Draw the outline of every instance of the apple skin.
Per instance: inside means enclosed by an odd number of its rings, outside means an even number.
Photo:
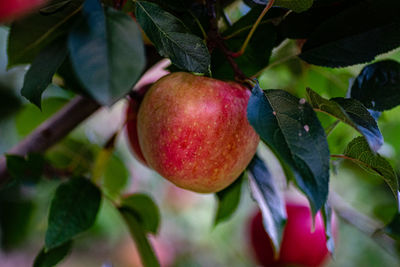
[[[260,138],[248,122],[246,111],[250,93],[245,87],[233,82],[225,82],[214,79],[182,72],[178,72],[163,77],[152,86],[145,96],[138,113],[138,136],[141,149],[148,165],[155,170],[162,176],[181,188],[201,193],[212,193],[222,190],[233,182],[247,166],[255,153]]]
[[[140,103],[140,99],[136,99],[130,98],[129,101],[128,106],[126,110],[126,127],[128,140],[131,148],[131,151],[135,158],[144,165],[148,166],[146,161],[141,150],[138,139],[137,128],[137,114],[139,109]],[[149,84],[148,87],[150,86]]]
[[[19,18],[32,12],[44,5],[47,0],[3,0],[1,1],[0,2],[0,23],[12,21],[13,20]]]
[[[170,73],[164,69],[170,64],[168,60],[162,60],[146,72],[137,83],[133,91],[135,95],[135,98],[130,97],[126,111],[126,135],[130,145],[131,151],[134,157],[145,166],[148,166],[146,160],[145,160],[139,144],[137,130],[137,114],[144,95],[148,90],[152,84],[162,77]]]
[[[256,259],[262,266],[292,266],[315,267],[322,266],[329,256],[329,252],[326,246],[326,239],[322,214],[318,212],[315,219],[315,230],[312,232],[312,218],[310,210],[307,205],[300,203],[292,203],[288,202],[286,205],[287,216],[287,222],[283,234],[279,257],[275,260],[271,241],[268,235],[265,231],[263,225],[261,212],[257,211],[255,215],[251,218],[250,227],[250,240],[251,248]],[[336,240],[337,232],[337,227],[334,215],[332,219],[333,234]]]

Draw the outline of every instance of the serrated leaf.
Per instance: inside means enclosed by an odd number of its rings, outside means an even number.
[[[64,60],[67,55],[67,50],[65,38],[61,38],[63,39],[54,42],[45,47],[36,57],[25,76],[24,81],[23,87],[21,90],[21,95],[40,108],[41,108],[41,98],[42,94],[51,82],[53,76]]]
[[[368,108],[377,111],[382,111],[392,109],[400,104],[400,63],[393,60],[384,60],[365,66],[355,80],[351,88],[351,97],[358,100]]]
[[[101,192],[97,187],[88,180],[82,177],[69,179],[69,181],[60,185],[57,189],[54,197],[52,200],[49,215],[45,241],[45,249],[50,250],[67,242],[82,232],[90,228],[93,224],[96,218],[99,208],[101,200]]]
[[[37,183],[41,177],[43,172],[44,166],[44,159],[42,155],[38,154],[29,154],[26,158],[16,155],[6,155],[6,159],[7,169],[10,174],[13,178],[23,182],[32,183]]]
[[[8,45],[8,67],[9,67],[19,64],[31,63],[40,51],[42,51],[44,47],[59,37],[67,34],[79,12],[83,0],[72,0],[61,10],[52,14],[44,14],[36,13],[24,19],[15,21],[11,26]]]
[[[156,234],[160,223],[160,214],[157,206],[153,200],[146,194],[137,193],[129,196],[123,199],[121,204],[122,204],[120,209],[124,209],[129,210],[129,212],[137,218],[138,223],[140,223],[142,231],[149,232]]]
[[[314,0],[275,0],[274,5],[275,6],[277,6],[287,8],[292,10],[298,13],[304,11],[308,9],[312,6]],[[270,0],[249,0],[257,4],[267,5]]]
[[[276,255],[279,255],[279,249],[281,244],[284,227],[286,223],[287,216],[282,192],[280,192],[263,160],[256,155],[255,155],[248,167],[250,187],[252,196],[258,204],[262,213],[263,219],[263,224],[266,231],[271,239]]]
[[[148,239],[146,235],[146,231],[142,227],[142,225],[137,218],[135,213],[131,213],[129,209],[120,209],[121,214],[125,220],[131,234],[135,242],[137,248],[141,257],[141,260],[144,267],[156,267],[161,266]]]
[[[322,217],[324,221],[326,240],[326,245],[327,247],[329,252],[333,255],[335,250],[335,243],[333,229],[332,221],[333,219],[333,214],[331,206],[327,203],[326,203],[323,208],[321,212]]]
[[[83,8],[84,18],[72,30],[69,36],[68,43],[71,62],[77,76],[86,89],[94,99],[103,104],[112,104],[129,92],[142,73],[145,66],[145,53],[140,31],[137,25],[131,17],[122,12],[109,8],[104,12],[99,0],[86,0]]]
[[[345,150],[344,154],[345,158],[353,161],[361,166],[373,171],[373,172],[382,177],[383,180],[388,184],[397,200],[399,188],[397,175],[396,174],[389,162],[378,154],[371,151],[367,142],[363,137],[357,137],[350,142]]]
[[[223,190],[216,193],[216,196],[218,200],[218,206],[215,217],[214,222],[214,227],[220,223],[229,219],[234,213],[237,209],[239,205],[240,201],[242,183],[245,175],[246,175],[244,171],[232,184]]]
[[[381,133],[375,120],[367,109],[358,101],[354,99],[337,98],[327,99],[323,98],[310,88],[307,88],[307,95],[313,108],[337,118],[338,119],[349,125],[361,133],[366,139],[372,150],[376,152],[383,144],[383,138]]]
[[[155,46],[160,55],[171,59],[172,63],[182,70],[186,70],[190,72],[201,73],[208,73],[210,68],[210,56],[207,47],[202,39],[195,35],[193,35],[180,19],[165,11],[155,4],[143,1],[138,1],[136,4],[136,16],[137,20],[149,38]]]
[[[257,84],[253,89],[248,105],[247,112],[248,119],[251,124],[264,142],[288,164],[294,172],[294,175],[297,186],[303,191],[310,201],[311,207],[314,214],[323,206],[327,199],[329,179],[329,149],[324,130],[321,125],[312,107],[303,99],[299,99],[282,90],[265,90],[264,93]]]
[[[61,261],[70,253],[72,246],[72,241],[68,241],[62,245],[47,251],[46,250],[45,248],[42,248],[39,253],[36,257],[33,264],[33,267],[52,267],[56,265]]]
[[[310,36],[302,48],[302,52],[299,57],[312,64],[330,67],[343,67],[356,64],[363,63],[373,60],[376,56],[394,49],[400,45],[400,19],[398,15],[400,12],[400,2],[397,0],[383,0],[381,1],[361,1],[357,4],[332,17],[320,25]]]

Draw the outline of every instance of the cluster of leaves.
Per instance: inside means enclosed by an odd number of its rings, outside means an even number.
[[[25,77],[21,94],[40,108],[42,104],[42,95],[56,74],[62,81],[59,85],[66,89],[92,98],[103,105],[111,105],[125,96],[140,77],[146,66],[145,47],[141,32],[143,30],[161,57],[168,57],[174,65],[170,68],[207,75],[219,79],[234,79],[236,74],[226,58],[230,58],[247,77],[255,77],[268,65],[272,51],[287,39],[297,39],[301,41],[299,57],[310,64],[328,67],[342,67],[369,62],[377,56],[400,46],[399,32],[400,26],[400,2],[396,0],[371,1],[367,0],[300,0],[276,0],[275,5],[261,20],[241,57],[234,58],[215,42],[222,40],[229,51],[239,51],[268,0],[247,0],[248,12],[232,24],[223,10],[225,1],[213,12],[201,1],[179,0],[127,1],[120,11],[111,6],[124,1],[74,0],[55,0],[37,13],[11,24],[8,45],[8,67],[24,64],[31,64]],[[378,174],[389,185],[397,201],[399,188],[398,179],[391,165],[377,153],[384,140],[376,122],[380,113],[400,105],[400,63],[387,60],[367,65],[355,79],[346,97],[325,98],[311,89],[306,90],[307,100],[279,89],[261,90],[258,84],[254,85],[248,107],[248,119],[263,141],[276,155],[288,173],[288,177],[308,198],[314,215],[321,209],[327,224],[330,220],[331,211],[327,204],[329,190],[330,158],[334,156],[350,160]],[[44,246],[35,260],[35,266],[52,266],[67,255],[74,239],[93,225],[102,199],[106,197],[111,199],[129,227],[146,267],[160,265],[147,239],[147,233],[156,233],[159,225],[159,212],[151,199],[144,194],[120,195],[127,178],[109,180],[106,167],[113,162],[112,146],[89,151],[93,160],[92,171],[77,171],[76,166],[68,176],[75,177],[59,185],[52,200]],[[265,228],[271,237],[275,247],[279,247],[286,218],[282,195],[261,158],[256,155],[240,179],[216,195],[219,201],[214,224],[227,220],[238,207],[242,182],[247,172],[252,194],[263,212]],[[33,183],[45,172],[48,161],[70,163],[63,152],[56,149],[47,154],[48,160],[36,155],[21,157],[9,155],[7,159],[8,170],[15,180]],[[342,155],[330,155],[327,137],[339,121],[349,125],[362,135],[352,141]],[[322,127],[316,112],[322,112],[338,120],[326,129]],[[210,38],[215,17],[219,20],[218,41]],[[394,221],[383,229],[395,237],[400,236]],[[328,247],[333,250],[332,238],[328,238]],[[126,173],[113,176],[126,177]],[[137,23],[132,18],[134,13]]]

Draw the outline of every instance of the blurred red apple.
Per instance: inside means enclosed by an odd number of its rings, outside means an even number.
[[[252,218],[250,224],[250,238],[252,250],[257,261],[263,266],[294,266],[313,267],[322,266],[327,259],[329,254],[326,244],[326,238],[323,220],[319,211],[315,219],[315,231],[312,230],[312,219],[310,210],[308,206],[304,204],[287,202],[286,207],[288,219],[283,234],[279,257],[275,260],[271,241],[268,235],[264,230],[261,212],[259,210]],[[332,224],[334,236],[336,236],[337,228],[334,218],[332,218]]]
[[[48,0],[1,0],[0,3],[0,23],[7,22],[19,18],[32,12],[36,10],[42,6]]]
[[[182,72],[178,72],[165,76],[155,83],[146,94],[139,109],[138,118],[138,134],[140,147],[148,165],[161,175],[181,188],[203,193],[212,193],[223,189],[232,183],[246,167],[255,153],[259,141],[259,137],[247,121],[246,109],[251,92],[237,83],[221,81],[214,79]]]
[[[147,71],[137,83],[134,89],[134,93],[135,97],[130,97],[127,109],[126,110],[126,132],[133,156],[144,165],[148,166],[145,160],[138,142],[137,125],[137,115],[139,107],[144,95],[153,83],[162,77],[169,73],[164,68],[168,66],[171,63],[167,60],[163,60]]]

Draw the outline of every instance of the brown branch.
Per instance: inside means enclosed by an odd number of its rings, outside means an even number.
[[[99,104],[93,100],[78,95],[59,111],[39,126],[19,143],[8,151],[6,154],[25,156],[30,153],[35,152],[39,153],[44,152],[53,145],[62,139],[78,125],[100,108]],[[146,55],[147,63],[143,73],[161,59],[154,47],[146,46]],[[9,175],[7,171],[6,162],[4,155],[0,156],[0,188],[7,183],[9,179]]]
[[[219,48],[225,56],[232,68],[234,72],[235,79],[240,82],[244,82],[248,79],[235,61],[233,56],[233,52],[229,50],[224,42],[223,38],[220,34],[218,28],[218,23],[216,15],[217,15],[215,8],[216,0],[207,0],[207,6],[208,14],[210,22],[210,28],[208,32],[208,47],[211,53],[215,48]]]
[[[397,248],[395,240],[393,239],[383,232],[381,230],[385,225],[381,222],[373,219],[361,213],[355,209],[344,200],[336,193],[332,190],[330,190],[329,197],[329,202],[336,214],[346,222],[350,224],[356,228],[361,232],[370,237],[379,245],[388,252],[393,255],[397,255]]]
[[[23,140],[6,153],[9,154],[24,156],[33,152],[43,152],[59,141],[78,125],[98,109],[100,108],[100,105],[96,102],[90,99],[78,96],[73,99],[65,106],[48,120],[44,122]],[[0,187],[8,181],[9,177],[6,166],[6,161],[4,156],[0,156]]]

